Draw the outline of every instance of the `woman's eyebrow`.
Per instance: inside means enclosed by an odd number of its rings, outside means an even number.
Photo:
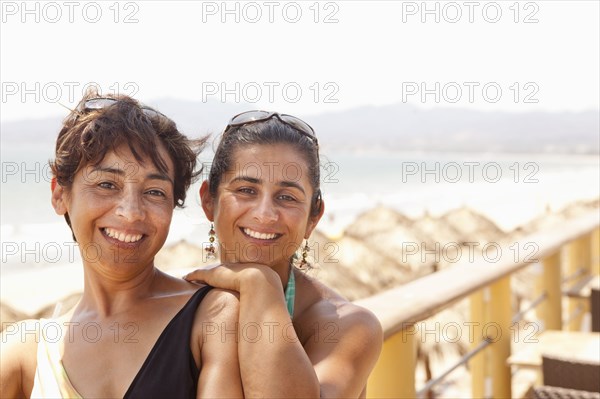
[[[146,174],[146,178],[150,180],[159,180],[166,181],[174,185],[174,183],[172,179],[167,175],[162,173],[151,173],[147,175]]]
[[[233,178],[231,181],[231,183],[235,183],[239,181],[252,183],[255,184],[261,184],[262,182],[262,180],[261,179],[253,178],[246,176],[240,176]]]
[[[293,181],[280,181],[282,182],[278,182],[278,185],[282,187],[289,188],[295,188],[299,190],[304,194],[305,194],[305,192],[301,185]]]
[[[260,179],[246,176],[239,176],[232,179],[230,183],[235,183],[240,181],[247,182],[254,184],[262,184],[264,180]],[[305,195],[305,191],[300,184],[296,183],[298,182],[283,180],[285,181],[276,182],[278,186],[286,188],[295,188],[299,190]]]
[[[119,168],[109,167],[96,166],[90,171],[92,172],[96,172],[109,173],[121,176],[125,174],[125,170]]]
[[[99,166],[93,168],[91,172],[96,172],[109,173],[114,174],[120,176],[126,176],[132,173],[125,169],[116,168],[112,167],[105,167]],[[152,172],[146,175],[146,179],[151,180],[159,180],[166,181],[174,185],[173,180],[167,175],[163,173],[157,172]]]

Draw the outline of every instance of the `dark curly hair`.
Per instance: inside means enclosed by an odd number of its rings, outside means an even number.
[[[77,172],[87,165],[97,165],[102,162],[107,153],[115,150],[122,145],[126,144],[137,161],[141,163],[146,158],[151,160],[162,173],[167,173],[167,164],[158,152],[159,144],[163,145],[169,155],[174,166],[174,206],[183,207],[187,189],[203,171],[195,171],[198,156],[208,137],[194,140],[189,139],[177,129],[175,122],[156,110],[141,104],[133,98],[123,95],[111,95],[99,96],[96,90],[92,89],[87,91],[78,105],[64,120],[56,142],[55,159],[49,164],[57,183],[66,188],[70,188]],[[103,98],[103,107],[88,109],[85,103],[96,98]],[[64,216],[70,227],[69,215]]]

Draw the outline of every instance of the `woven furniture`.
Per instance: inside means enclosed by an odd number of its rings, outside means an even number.
[[[600,399],[600,393],[596,392],[591,392],[557,387],[549,386],[540,386],[533,388],[533,398],[536,399]]]
[[[520,348],[511,355],[507,361],[511,366],[537,368],[542,366],[542,355],[564,359],[566,358],[574,361],[586,363],[600,363],[600,332],[594,332],[571,331],[553,330],[546,330],[541,333],[534,339],[524,339]]]
[[[592,288],[590,297],[591,303],[590,310],[591,308],[591,316],[592,332],[600,332],[600,290],[596,288]]]
[[[543,385],[593,392],[600,392],[600,360],[594,363],[568,360],[563,358],[551,357],[543,354],[542,359]]]

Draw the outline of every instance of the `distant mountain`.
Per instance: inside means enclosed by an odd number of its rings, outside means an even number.
[[[510,113],[438,108],[426,110],[407,104],[397,104],[385,106],[367,106],[343,111],[312,115],[298,115],[307,120],[315,129],[324,150],[372,150],[433,151],[563,153],[600,154],[600,111],[570,112],[551,113],[547,112]],[[210,133],[218,135],[232,115],[254,107],[250,104],[225,104],[217,102],[204,103],[171,99],[161,99],[148,104],[156,107],[177,122],[182,131],[192,137],[198,137]],[[3,149],[15,147],[44,148],[53,147],[60,124],[60,118],[37,119],[1,123],[0,128]]]
[[[600,150],[600,114],[598,110],[575,113],[558,113],[538,112],[520,113],[475,111],[462,109],[453,110],[440,108],[428,110],[423,110],[407,104],[374,107],[363,107],[352,110],[315,116],[309,119],[319,134],[320,139],[324,145],[334,145],[336,149],[341,147],[359,149],[375,147],[388,150],[457,151],[572,153],[589,153],[598,154]]]

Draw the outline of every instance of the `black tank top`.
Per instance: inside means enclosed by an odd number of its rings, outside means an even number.
[[[194,322],[195,313],[199,304],[212,287],[206,286],[199,289],[169,323],[163,331],[125,394],[124,398],[136,399],[141,398],[196,398],[199,370],[194,360],[190,345],[191,333]]]

